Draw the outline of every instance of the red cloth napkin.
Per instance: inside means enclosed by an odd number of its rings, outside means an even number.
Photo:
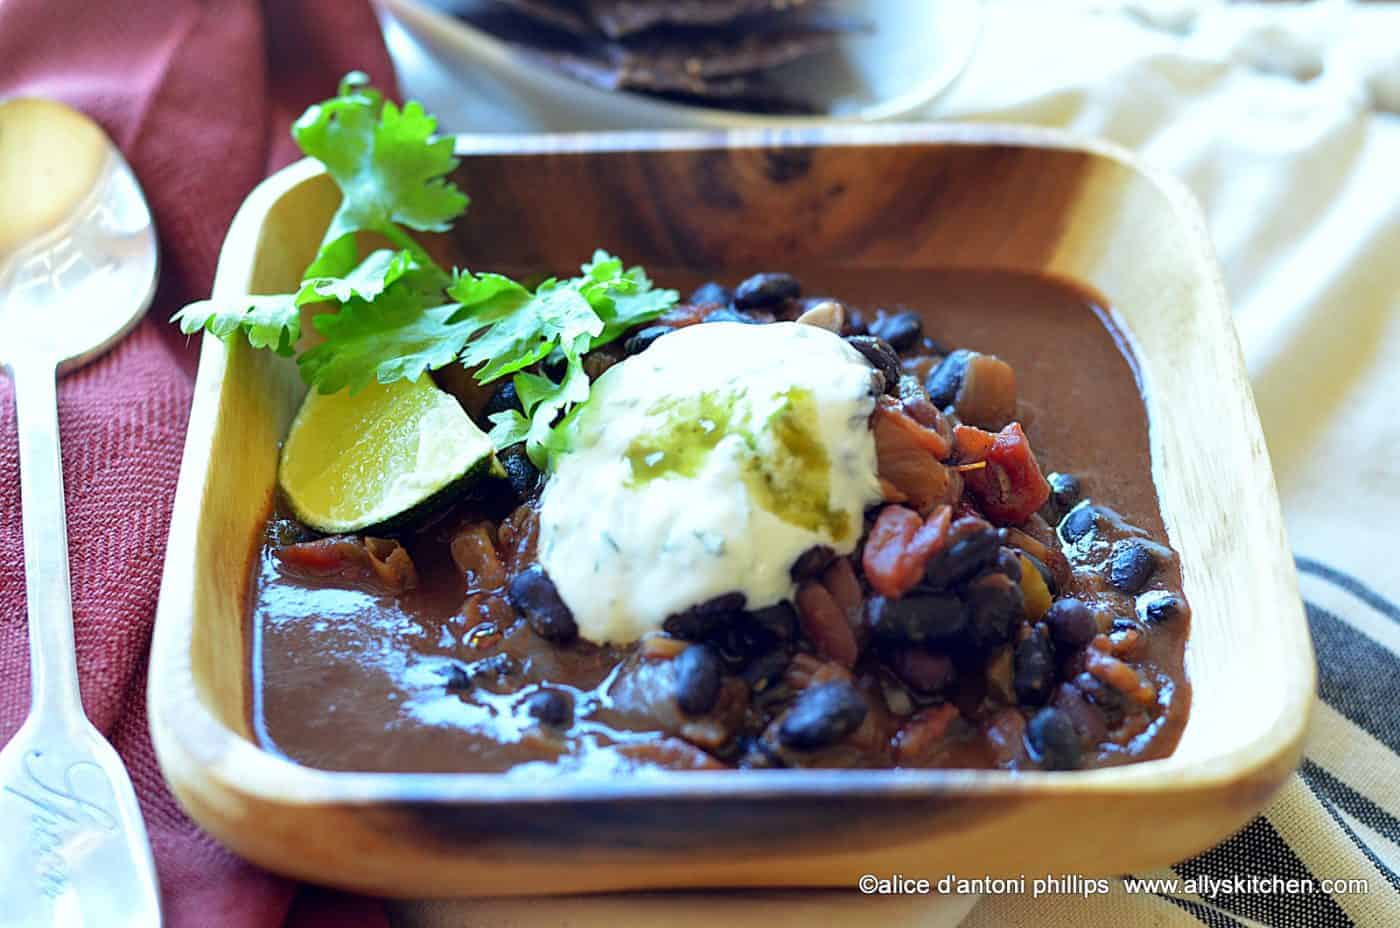
[[[289,122],[310,103],[331,95],[341,75],[358,67],[392,93],[395,78],[368,0],[0,0],[0,96],[36,95],[61,99],[96,118],[121,148],[140,179],[155,215],[162,247],[162,276],[155,304],[137,330],[110,354],[62,381],[59,393],[79,672],[86,711],[122,754],[136,784],[157,862],[167,925],[206,928],[263,928],[274,925],[386,926],[382,903],[321,891],[306,891],[233,857],[186,819],[160,777],[147,729],[145,691],[149,642],[197,355],[197,340],[187,339],[166,321],[181,304],[209,293],[220,246],[236,207],[259,180],[298,155],[288,135]],[[17,453],[10,382],[0,376],[0,552],[0,710],[0,744],[20,725],[30,697]]]

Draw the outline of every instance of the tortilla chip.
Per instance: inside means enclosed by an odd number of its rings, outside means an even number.
[[[508,7],[538,23],[578,35],[584,36],[596,34],[597,30],[593,22],[573,0],[494,0],[495,3]]]
[[[751,22],[741,31],[722,29],[657,30],[606,46],[611,60],[628,73],[633,86],[659,90],[683,90],[694,80],[707,80],[769,70],[833,48],[843,33],[858,27],[851,21],[796,19],[790,22],[781,17],[765,17]]]
[[[738,19],[765,14],[791,13],[807,6],[815,0],[583,0],[587,13],[602,32],[612,38],[622,38],[660,26],[718,26],[732,23]]]
[[[813,104],[791,96],[765,78],[767,71],[831,49],[844,34],[869,28],[866,22],[824,12],[823,0],[813,0],[814,6],[789,14],[768,14],[746,18],[732,27],[658,27],[620,41],[539,27],[539,23],[510,11],[485,11],[471,15],[468,20],[523,51],[542,64],[601,89],[643,92],[689,102],[771,113],[813,112]]]

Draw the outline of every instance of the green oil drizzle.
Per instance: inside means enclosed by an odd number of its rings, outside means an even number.
[[[662,425],[650,434],[637,437],[629,445],[625,454],[631,466],[631,485],[639,485],[660,477],[675,475],[693,478],[698,474],[710,452],[728,435],[733,434],[732,419],[738,398],[734,395],[706,391],[688,396],[664,398],[647,411],[652,415],[665,416]]]
[[[654,404],[648,412],[663,419],[656,429],[631,441],[625,453],[631,467],[630,486],[669,476],[694,477],[699,473],[710,453],[727,437],[738,437],[743,443],[740,462],[744,481],[756,503],[785,522],[812,531],[823,531],[835,539],[843,539],[851,529],[849,515],[830,507],[830,460],[819,436],[816,402],[809,390],[793,387],[775,395],[772,411],[754,428],[754,414],[740,393],[707,391],[684,397],[668,397]],[[769,437],[771,445],[766,454],[760,447],[760,437]]]
[[[767,429],[777,447],[777,455],[759,455],[753,439],[749,437],[750,455],[744,462],[744,479],[758,504],[784,521],[810,531],[823,531],[835,539],[842,539],[849,533],[848,513],[832,510],[830,503],[830,460],[819,437],[816,404],[809,390],[793,387],[778,394],[779,405],[767,420]]]

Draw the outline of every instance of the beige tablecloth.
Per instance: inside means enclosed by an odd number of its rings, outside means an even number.
[[[966,920],[966,926],[1155,925],[1400,926],[1400,676],[1400,563],[1395,535],[1400,521],[1400,197],[1400,115],[1400,43],[1400,5],[1328,2],[1245,8],[1184,0],[1111,3],[1002,0],[989,4],[986,30],[975,62],[950,97],[931,109],[930,118],[1032,123],[1108,137],[1177,173],[1200,197],[1222,262],[1287,516],[1320,662],[1320,703],[1304,766],[1264,817],[1219,848],[1162,876],[1292,873],[1365,879],[1369,892],[1342,895],[1127,895],[1120,883],[1107,898],[985,896]],[[748,896],[631,897],[417,905],[398,910],[403,923],[431,925],[620,925],[955,924],[971,900],[874,899],[838,892],[763,900]],[[462,97],[406,35],[389,29],[407,95],[421,97],[453,129],[490,130],[490,115],[463,109]]]

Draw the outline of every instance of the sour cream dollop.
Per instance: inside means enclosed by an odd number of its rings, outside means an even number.
[[[868,421],[875,404],[872,367],[839,336],[818,327],[788,323],[761,325],[714,323],[686,327],[659,339],[642,353],[613,366],[594,382],[591,397],[565,429],[568,450],[559,455],[541,501],[539,560],[572,612],[583,638],[599,643],[627,643],[661,627],[667,617],[726,593],[742,592],[749,610],[772,605],[795,593],[789,570],[800,555],[817,544],[848,554],[859,541],[865,508],[880,498],[873,438]]]

